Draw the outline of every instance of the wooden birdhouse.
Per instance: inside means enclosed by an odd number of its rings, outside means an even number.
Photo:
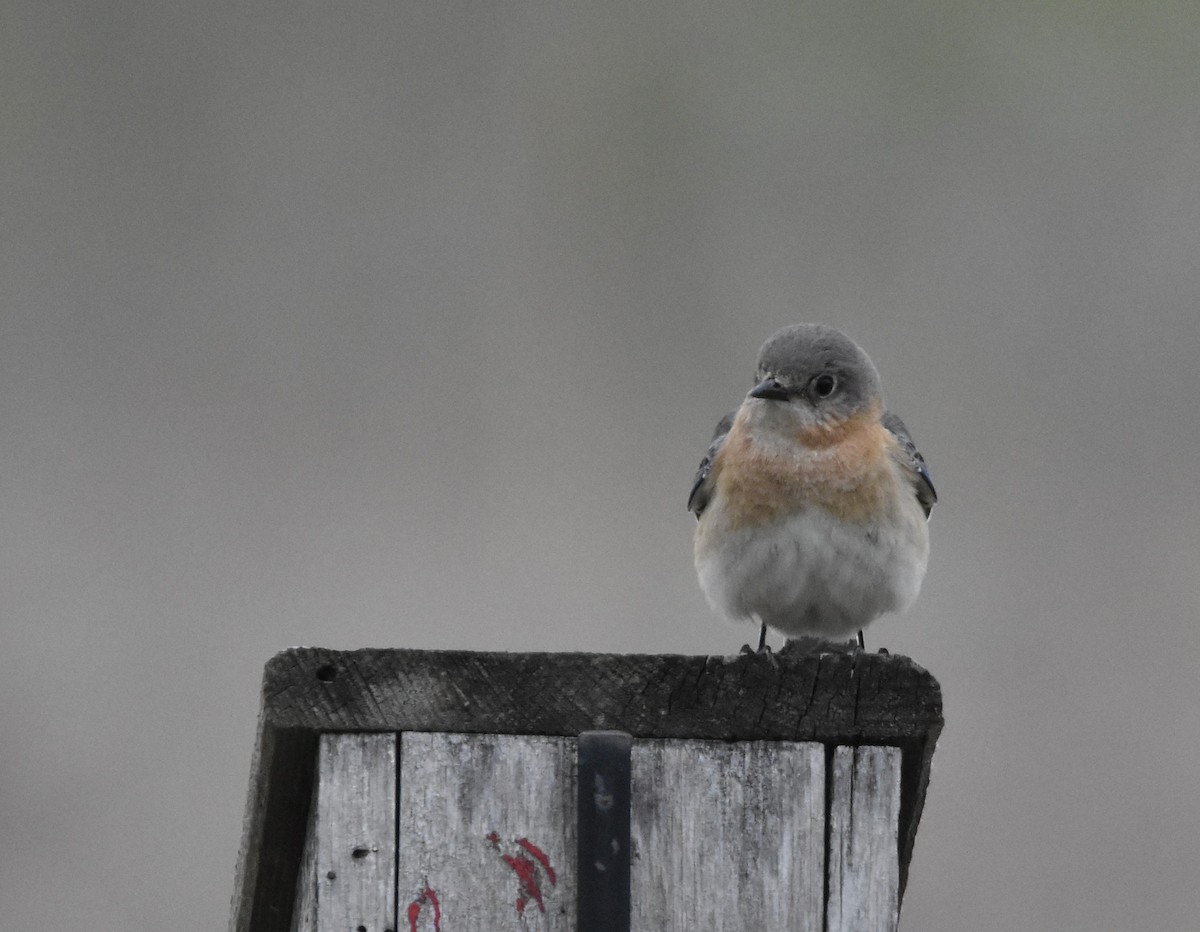
[[[746,655],[730,657],[297,649],[282,652],[268,662],[231,923],[231,932],[494,932],[532,929],[577,932],[729,932],[747,930],[870,932],[895,928],[942,717],[940,687],[928,673],[904,657],[861,653]]]

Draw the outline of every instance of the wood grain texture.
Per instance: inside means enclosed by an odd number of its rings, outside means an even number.
[[[395,929],[397,743],[395,734],[333,734],[320,737],[315,820],[316,932],[390,932]]]
[[[399,892],[401,915],[420,932],[433,932],[435,905],[444,932],[503,932],[507,930],[549,930],[569,932],[575,928],[576,788],[574,739],[530,736],[405,733],[402,737],[400,811]]]
[[[834,752],[829,826],[830,836],[829,849],[828,932],[895,932],[898,926],[900,894],[899,831],[901,768],[900,749],[885,747],[837,747]]]
[[[893,745],[903,750],[900,815],[902,888],[926,792],[930,761],[942,723],[941,691],[934,677],[906,657],[871,654],[803,654],[786,648],[772,659],[758,656],[600,655],[586,654],[437,652],[406,650],[339,651],[298,647],[276,655],[264,670],[261,712],[233,901],[231,932],[285,932],[289,931],[311,797],[318,733],[382,731],[518,734],[571,737],[595,728],[624,730],[639,738],[688,738],[734,740],[820,741],[830,745]]]
[[[932,727],[941,727],[941,692],[932,676],[907,658],[880,654],[797,656],[785,650],[775,656],[714,656],[490,653],[458,651],[364,650],[343,652],[298,647],[279,654],[268,663],[264,677],[263,714],[273,728],[324,731],[430,731],[474,733],[576,735],[586,730],[617,729],[641,737],[898,743],[906,739],[927,737]]]
[[[825,879],[825,747],[817,743],[656,741],[638,740],[632,750],[632,833],[635,858],[632,867],[633,931],[638,932],[741,932],[748,929],[822,931]]]

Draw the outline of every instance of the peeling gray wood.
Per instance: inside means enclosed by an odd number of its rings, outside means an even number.
[[[420,932],[433,932],[435,912],[440,914],[440,928],[446,932],[495,932],[535,930],[569,932],[575,928],[576,793],[575,740],[567,738],[431,733],[402,734],[399,848],[399,911]]]
[[[823,745],[812,743],[761,742],[659,741],[637,740],[632,749],[632,891],[634,932],[741,932],[753,929],[821,932],[824,901],[825,861],[825,753]]]
[[[312,824],[315,846],[316,932],[387,932],[395,929],[396,814],[397,779],[397,743],[395,734],[322,734],[319,745],[315,816]],[[301,928],[306,920],[300,916]]]
[[[900,886],[899,839],[901,752],[896,747],[836,747],[833,760],[830,817],[830,842],[828,932],[894,932],[898,926]]]

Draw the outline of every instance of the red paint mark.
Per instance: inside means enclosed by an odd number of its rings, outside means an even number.
[[[434,932],[440,932],[440,920],[441,916],[439,899],[435,891],[427,885],[419,896],[410,903],[407,909],[407,916],[411,932],[417,932],[417,925],[423,906],[427,904],[432,907],[433,913]]]
[[[557,877],[548,857],[541,849],[526,838],[515,839],[518,850],[510,854],[501,854],[501,859],[515,872],[518,882],[518,892],[515,904],[518,915],[522,916],[529,901],[533,900],[541,912],[546,913],[539,873],[543,871],[551,886],[556,886]],[[500,850],[499,837],[496,832],[491,832],[486,838],[496,850]]]
[[[511,855],[506,854],[501,857],[516,873],[520,887],[516,904],[518,914],[522,914],[529,899],[535,900],[541,912],[545,912],[544,904],[537,880],[535,862],[523,854]]]
[[[519,838],[516,843],[534,857],[542,866],[546,872],[551,885],[556,885],[556,874],[550,863],[547,855],[537,846],[525,838]]]

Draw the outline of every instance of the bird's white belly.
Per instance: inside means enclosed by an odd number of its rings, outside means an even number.
[[[927,524],[915,497],[909,507],[898,509],[889,522],[843,523],[820,507],[812,507],[774,524],[730,530],[725,524],[722,503],[714,502],[702,515],[695,539],[695,562],[700,584],[712,608],[735,618],[754,618],[788,635],[849,636],[885,612],[905,610],[916,598],[926,569],[929,546]]]

